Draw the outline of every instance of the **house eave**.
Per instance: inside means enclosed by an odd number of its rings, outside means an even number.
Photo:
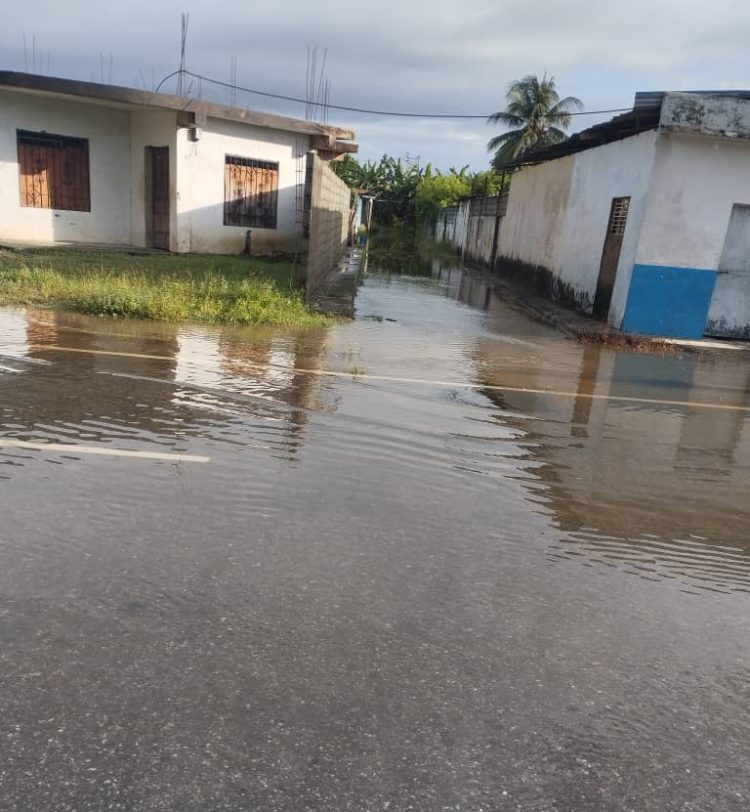
[[[209,118],[214,118],[282,131],[326,138],[333,141],[352,141],[356,134],[351,130],[258,111],[220,105],[199,100],[118,86],[10,71],[0,71],[0,88],[63,97],[70,97],[131,108],[145,108],[175,111],[179,113],[193,113],[195,121],[204,121]]]

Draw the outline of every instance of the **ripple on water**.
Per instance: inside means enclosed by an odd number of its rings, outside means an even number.
[[[702,539],[678,538],[662,538],[647,536],[620,538],[588,531],[571,533],[550,545],[548,555],[551,560],[570,560],[582,557],[593,563],[615,568],[648,580],[678,580],[690,589],[698,591],[739,592],[750,592],[750,551]]]

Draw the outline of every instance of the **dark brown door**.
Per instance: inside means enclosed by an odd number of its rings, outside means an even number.
[[[147,224],[147,234],[151,246],[160,249],[169,250],[170,244],[170,206],[169,183],[169,147],[148,147],[147,172],[151,182],[147,184],[148,207],[150,215]]]
[[[630,197],[619,197],[612,200],[610,213],[601,261],[597,286],[593,309],[593,316],[605,320],[608,316],[614,286],[629,209]]]

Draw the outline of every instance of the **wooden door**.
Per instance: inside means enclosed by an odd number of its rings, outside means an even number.
[[[630,197],[613,198],[602,255],[596,292],[593,309],[593,316],[604,320],[608,317],[611,301],[629,209]]]
[[[147,184],[147,194],[149,194],[150,226],[147,231],[150,235],[150,243],[152,247],[169,251],[170,239],[169,147],[149,147],[150,160],[147,168],[150,172],[150,184]]]

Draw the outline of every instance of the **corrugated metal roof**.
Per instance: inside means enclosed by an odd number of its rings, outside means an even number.
[[[610,120],[596,125],[574,134],[564,141],[538,150],[534,150],[513,161],[508,162],[501,168],[513,168],[541,163],[570,155],[608,143],[626,138],[656,128],[659,123],[662,103],[665,93],[638,93],[632,110],[614,117]]]

